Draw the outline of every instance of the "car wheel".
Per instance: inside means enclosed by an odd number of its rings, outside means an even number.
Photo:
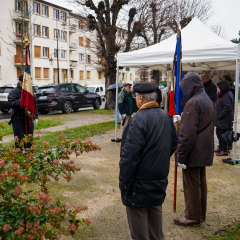
[[[45,115],[49,113],[51,111],[47,110],[39,110],[39,112],[43,115]]]
[[[65,113],[71,113],[72,111],[73,110],[71,101],[67,100],[66,100],[63,105],[62,112]]]
[[[2,109],[0,110],[4,113],[8,113],[10,109]]]
[[[99,109],[101,104],[100,105],[100,100],[101,99],[97,98],[94,100],[93,107],[95,109]]]

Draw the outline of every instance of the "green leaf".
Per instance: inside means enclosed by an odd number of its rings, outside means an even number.
[[[8,202],[4,199],[0,198],[0,202]]]
[[[60,201],[58,200],[56,204],[58,208],[59,206],[60,208]]]

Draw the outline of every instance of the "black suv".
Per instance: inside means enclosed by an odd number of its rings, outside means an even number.
[[[73,111],[77,111],[79,108],[88,107],[92,106],[95,109],[99,109],[101,105],[101,97],[97,94],[90,92],[80,85],[73,83],[65,83],[61,84],[55,84],[47,85],[40,87],[35,95],[37,102],[38,109],[41,114],[48,114],[50,110],[62,110],[63,113],[69,113]]]

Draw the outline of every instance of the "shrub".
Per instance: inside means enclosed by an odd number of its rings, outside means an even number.
[[[81,170],[74,165],[74,161],[70,160],[70,156],[73,152],[78,156],[85,152],[100,150],[100,147],[90,141],[83,142],[79,140],[71,142],[59,135],[56,147],[51,147],[48,142],[44,141],[41,150],[37,150],[33,142],[41,137],[34,137],[30,136],[23,139],[19,144],[21,148],[16,148],[12,145],[1,149],[0,152],[0,235],[2,240],[9,239],[24,239],[28,240],[35,239],[58,239],[58,231],[68,232],[74,234],[81,224],[89,224],[92,222],[87,219],[76,219],[77,213],[87,210],[87,206],[75,206],[68,208],[57,199],[54,203],[51,199],[51,195],[46,184],[51,180],[58,181],[61,176],[69,182],[72,178],[72,174]],[[23,148],[27,142],[32,144],[30,149]],[[36,186],[41,188],[37,192],[32,190]],[[17,136],[14,142],[18,142]]]

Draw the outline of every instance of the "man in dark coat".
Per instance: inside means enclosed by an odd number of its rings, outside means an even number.
[[[233,125],[234,115],[234,98],[232,92],[230,91],[230,87],[227,81],[223,81],[218,83],[218,86],[220,90],[220,93],[219,98],[215,105],[215,120],[216,132],[219,142],[219,148],[213,151],[217,152],[216,156],[228,156],[228,151],[229,146],[227,140],[226,142],[222,136],[222,135],[231,129]]]
[[[168,181],[167,177],[169,172],[170,157],[174,152],[177,146],[178,140],[174,124],[168,114],[156,103],[157,95],[156,91],[158,86],[148,82],[135,84],[133,88],[136,94],[137,107],[140,108],[136,115],[133,117],[123,133],[120,155],[120,163],[119,186],[123,203],[126,207],[128,221],[131,234],[134,240],[147,240],[152,239],[159,240],[163,240],[164,236],[162,232],[162,205],[165,198]]]
[[[214,148],[214,107],[211,100],[205,93],[202,81],[199,75],[192,72],[186,76],[183,80],[180,81],[180,86],[183,91],[183,100],[181,104],[184,108],[177,132],[179,135],[179,141],[176,153],[176,162],[182,167],[183,183],[185,203],[185,217],[178,217],[174,219],[174,223],[183,226],[200,226],[202,221],[205,221],[206,215],[207,197],[206,166],[211,166],[213,162]]]
[[[118,98],[118,105],[119,111],[121,115],[121,119],[122,133],[131,119],[133,113],[135,113],[137,109],[136,108],[136,103],[132,95],[131,89],[131,85],[133,85],[129,83],[125,83],[124,82],[122,91],[119,93]]]
[[[201,75],[202,80],[204,85],[205,91],[206,93],[212,101],[214,103],[216,102],[217,98],[217,89],[216,85],[212,83],[212,81],[209,76],[208,74],[203,74],[205,75]]]
[[[16,88],[15,88],[9,93],[8,97],[8,101],[10,105],[10,108],[12,108],[12,116],[11,121],[13,129],[14,135],[14,137],[17,136],[19,140],[19,142],[24,138],[25,130],[25,110],[21,109],[20,104],[22,90],[23,80],[23,74],[19,76],[19,81]],[[34,128],[34,124],[36,124],[38,120],[38,109],[35,100],[35,106],[36,118],[32,124],[31,125],[27,124],[27,134],[29,134],[33,135]],[[19,147],[18,143],[14,143],[16,147]],[[28,143],[27,147],[29,148],[32,145]]]
[[[225,75],[222,77],[222,81],[227,81],[228,82],[230,87],[230,91],[232,92],[234,99],[235,97],[235,85],[233,85],[233,81],[231,77],[229,75]]]

